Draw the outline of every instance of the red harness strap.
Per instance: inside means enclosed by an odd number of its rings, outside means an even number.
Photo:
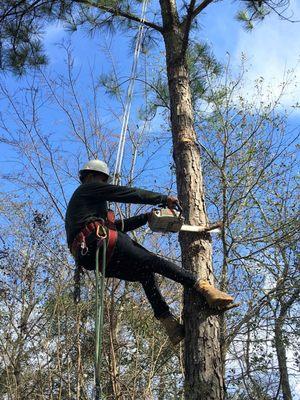
[[[106,225],[108,228],[108,238],[107,257],[107,263],[108,263],[111,257],[117,240],[118,234],[118,233],[115,226],[115,215],[113,211],[109,209],[107,213],[107,218]]]
[[[106,226],[110,229],[115,230],[116,230],[115,223],[115,215],[114,211],[109,209],[107,212]]]

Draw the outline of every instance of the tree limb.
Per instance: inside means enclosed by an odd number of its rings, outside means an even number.
[[[190,4],[188,8],[188,11],[186,16],[181,24],[181,26],[183,30],[183,39],[181,53],[181,57],[184,58],[188,46],[189,36],[190,31],[192,22],[195,17],[214,0],[204,0],[199,6],[195,8],[195,6],[196,0],[191,0]]]
[[[191,18],[193,19],[204,9],[211,3],[214,1],[212,0],[204,0],[199,6],[195,8],[192,14]]]
[[[181,53],[181,57],[184,58],[188,45],[189,35],[192,22],[193,18],[193,14],[196,0],[191,0],[186,17],[183,22],[182,25],[184,31],[184,35],[182,45]]]
[[[93,3],[89,0],[75,0],[75,2],[81,4],[97,8],[101,10],[109,13],[115,16],[119,16],[145,25],[161,33],[163,33],[163,28],[160,26],[151,22],[144,20],[141,19],[135,15],[128,12],[123,11],[119,8],[111,7],[97,3]]]

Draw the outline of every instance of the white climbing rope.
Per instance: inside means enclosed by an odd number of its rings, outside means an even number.
[[[143,0],[141,16],[141,22],[138,29],[138,33],[134,52],[134,56],[129,83],[127,91],[125,107],[123,118],[122,125],[119,142],[117,153],[113,178],[113,184],[119,184],[121,180],[121,171],[124,154],[126,138],[126,134],[128,127],[130,113],[135,82],[136,78],[138,61],[141,49],[144,32],[144,27],[143,23],[145,19],[146,12],[149,0]]]
[[[148,2],[150,0],[143,0],[141,16],[141,22],[139,25],[137,38],[135,46],[133,63],[132,65],[130,79],[128,87],[120,137],[119,141],[115,167],[113,178],[113,184],[120,184],[121,171],[124,154],[125,144],[132,101],[134,85],[136,79],[138,60],[141,49],[144,31],[143,21],[144,23]],[[102,279],[100,279],[99,272],[99,249],[97,249],[96,256],[96,313],[96,338],[95,361],[95,400],[103,400],[102,388],[100,378],[100,372],[102,356],[103,334],[103,320],[105,281],[106,251],[106,240],[104,240],[103,249],[103,257],[102,264],[103,268],[102,273]],[[122,222],[123,224],[123,220],[121,210],[119,210]]]

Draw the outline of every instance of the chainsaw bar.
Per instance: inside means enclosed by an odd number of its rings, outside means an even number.
[[[203,226],[189,225],[183,224],[180,230],[180,231],[193,232],[203,232],[216,233],[220,233],[221,231],[220,227],[211,227]]]

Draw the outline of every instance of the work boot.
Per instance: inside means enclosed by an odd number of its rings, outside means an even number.
[[[217,289],[206,280],[198,280],[194,286],[194,289],[198,292],[203,296],[210,307],[211,308],[219,310],[227,310],[231,308],[230,306],[234,299],[229,295],[228,294]]]
[[[180,341],[184,339],[184,326],[178,322],[178,321],[171,313],[159,318],[160,323],[162,324],[169,338],[173,345],[177,345]]]

